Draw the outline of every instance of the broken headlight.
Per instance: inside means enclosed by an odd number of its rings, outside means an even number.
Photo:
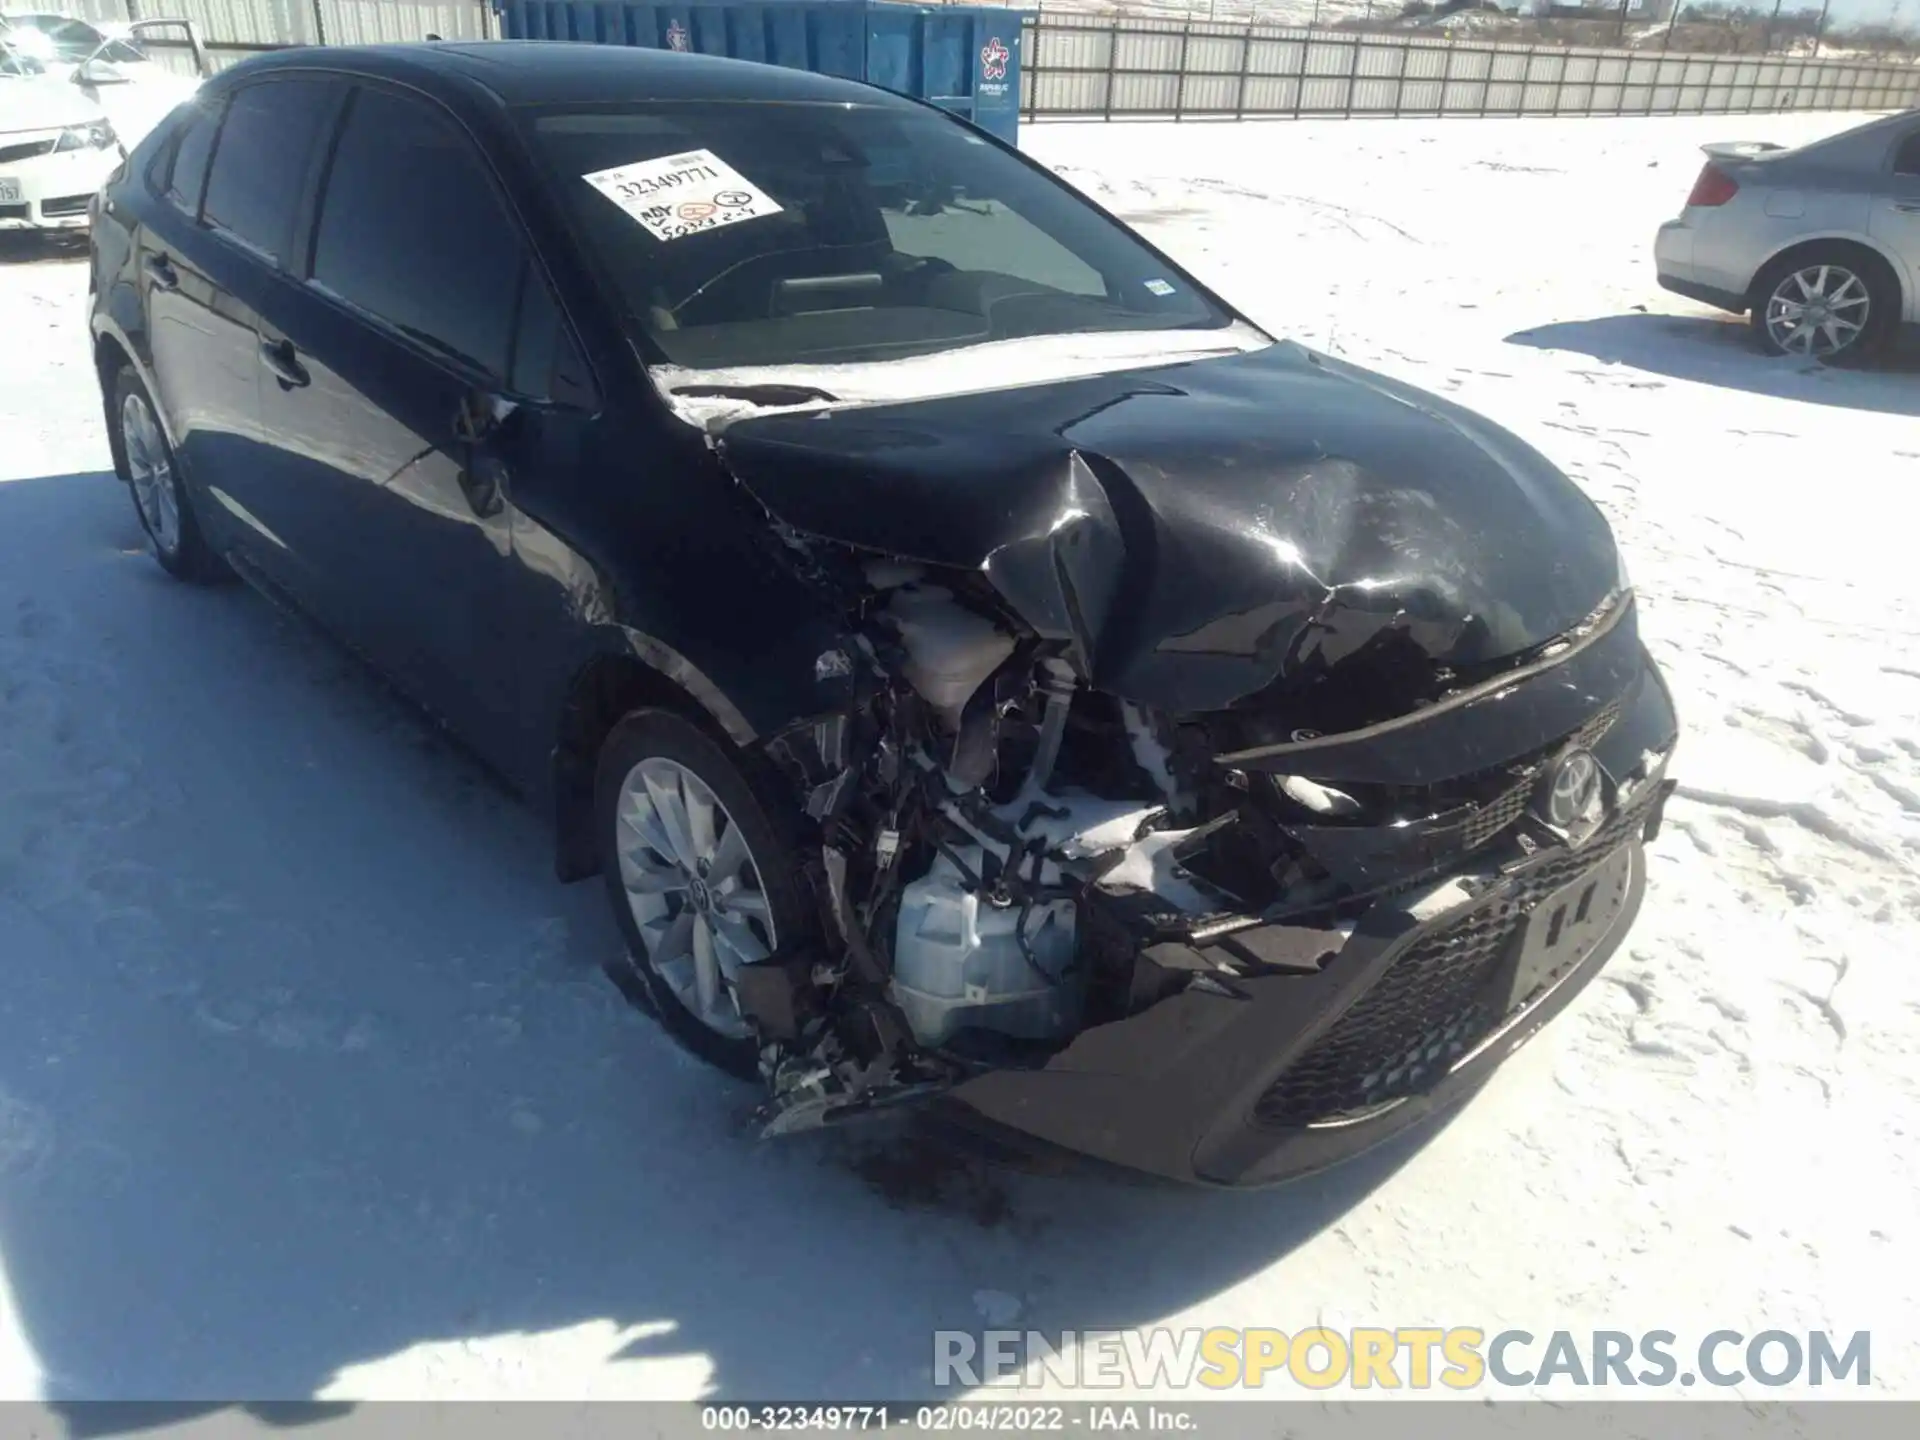
[[[111,124],[105,119],[68,127],[62,131],[54,147],[55,153],[89,150],[102,150],[114,147],[118,142]]]

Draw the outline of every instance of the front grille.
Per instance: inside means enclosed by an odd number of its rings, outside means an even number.
[[[1461,837],[1464,850],[1469,852],[1477,850],[1519,820],[1529,805],[1535,786],[1534,772],[1528,771],[1518,783],[1512,785],[1494,799],[1475,810],[1462,828]]]
[[[29,206],[25,204],[6,204],[0,206],[0,220],[26,220],[30,218]]]
[[[1496,900],[1417,940],[1255,1103],[1254,1120],[1267,1127],[1286,1128],[1349,1117],[1430,1089],[1507,1017],[1492,986],[1509,944],[1533,907],[1596,866],[1644,825],[1658,787],[1647,787],[1649,792],[1612,819],[1581,850],[1558,855],[1527,873]]]
[[[1580,748],[1590,748],[1611,729],[1622,713],[1625,704],[1622,700],[1616,699],[1587,721],[1572,738],[1571,744]]]
[[[1531,757],[1519,767],[1520,778],[1493,798],[1480,803],[1461,829],[1460,838],[1465,853],[1477,850],[1518,821],[1530,806],[1541,768],[1549,757],[1560,748],[1591,748],[1618,720],[1623,707],[1621,701],[1615,701],[1596,714],[1576,732],[1553,750]]]
[[[43,200],[41,206],[43,216],[47,218],[62,218],[86,213],[91,197],[87,195],[79,195]]]
[[[49,138],[31,142],[0,145],[0,163],[28,160],[48,154],[54,149],[56,139]]]

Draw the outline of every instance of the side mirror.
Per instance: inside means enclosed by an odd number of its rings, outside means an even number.
[[[504,510],[511,476],[509,464],[497,446],[503,430],[511,423],[518,407],[512,402],[486,391],[473,391],[462,398],[453,421],[453,435],[460,452],[459,482],[473,514],[482,519],[494,518]]]
[[[73,83],[85,87],[94,87],[129,83],[128,77],[110,62],[97,59],[91,59],[78,66],[73,75]]]

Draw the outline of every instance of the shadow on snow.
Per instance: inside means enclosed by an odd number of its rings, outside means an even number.
[[[1652,374],[1772,397],[1895,415],[1920,416],[1920,359],[1909,350],[1868,369],[1832,367],[1806,358],[1765,356],[1756,349],[1745,322],[1733,317],[1698,317],[1634,313],[1587,320],[1552,323],[1508,335],[1508,343],[1539,349],[1585,354],[1607,364],[1621,364]]]

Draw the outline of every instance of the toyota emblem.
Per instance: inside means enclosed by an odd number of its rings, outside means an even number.
[[[1541,817],[1558,830],[1570,831],[1591,813],[1598,797],[1601,779],[1600,767],[1594,755],[1586,749],[1575,749],[1564,754],[1550,772],[1542,789],[1539,807]]]

